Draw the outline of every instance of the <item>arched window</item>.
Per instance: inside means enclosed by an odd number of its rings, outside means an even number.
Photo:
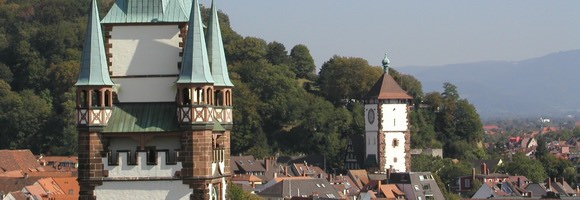
[[[226,106],[230,106],[232,105],[231,96],[231,92],[228,90],[227,89],[225,96],[225,104]]]
[[[92,106],[95,107],[101,107],[101,95],[99,90],[94,90],[90,93],[92,93]]]
[[[81,94],[80,98],[80,102],[79,103],[81,108],[87,108],[88,106],[89,98],[88,96],[88,92],[86,90],[82,90],[80,96]]]
[[[203,102],[207,102],[206,103],[211,105],[213,102],[213,98],[212,94],[213,94],[212,88],[208,88],[206,94],[207,94],[206,101]]]
[[[194,103],[197,104],[202,104],[203,102],[203,90],[200,88],[196,88],[195,90]]]
[[[191,103],[191,89],[187,88],[183,88],[185,89],[182,89],[182,104],[185,105],[190,105]]]
[[[103,106],[110,107],[112,106],[111,98],[112,100],[111,96],[111,92],[110,90],[106,90],[105,93],[104,97],[105,105]]]
[[[222,92],[220,90],[216,90],[215,95],[215,101],[214,105],[218,106],[222,106],[224,103],[223,104],[223,99]]]

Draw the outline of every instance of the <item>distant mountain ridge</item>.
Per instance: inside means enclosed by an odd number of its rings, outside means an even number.
[[[515,62],[507,61],[487,61],[470,63],[423,67],[410,66],[397,68],[400,72],[413,75],[422,82],[424,92],[442,91],[443,82],[449,82],[457,86],[462,98],[466,98],[475,105],[479,113],[484,117],[530,117],[549,116],[554,117],[580,114],[580,49],[554,53],[539,57]]]

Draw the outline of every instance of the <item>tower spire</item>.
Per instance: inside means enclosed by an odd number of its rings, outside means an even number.
[[[200,9],[198,0],[194,0],[188,24],[188,34],[186,39],[181,67],[181,69],[177,83],[214,83],[210,70],[209,63],[202,22]]]
[[[91,13],[87,24],[85,40],[82,55],[81,66],[78,78],[75,86],[113,86],[114,84],[110,78],[109,74],[102,33],[98,9],[96,0],[92,0],[91,9]]]
[[[382,64],[384,69],[384,73],[387,74],[388,74],[388,70],[390,63],[390,61],[387,56],[387,53],[385,53],[385,56],[383,60],[382,59]]]
[[[215,82],[214,85],[219,86],[232,87],[233,85],[230,79],[228,74],[227,63],[225,58],[225,54],[222,40],[221,31],[217,9],[215,4],[215,0],[212,0],[211,15],[209,21],[209,25],[207,41],[208,49],[208,55],[210,59],[211,69],[212,75]]]

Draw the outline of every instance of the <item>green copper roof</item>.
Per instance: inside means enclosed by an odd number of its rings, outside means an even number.
[[[208,57],[203,27],[199,5],[197,0],[194,0],[194,6],[191,12],[188,28],[188,33],[185,44],[180,74],[177,83],[214,83],[210,70]]]
[[[219,122],[215,121],[214,122],[214,129],[213,127],[212,131],[217,132],[222,132],[226,131],[226,130]]]
[[[86,86],[90,85],[97,86],[112,86],[113,84],[110,78],[108,68],[101,28],[101,24],[99,22],[99,14],[96,0],[92,0],[91,11],[87,25],[84,45],[82,55],[81,66],[76,84],[76,86]]]
[[[117,0],[103,20],[102,23],[148,23],[171,22],[188,22],[188,14],[191,8],[191,0]]]
[[[211,15],[209,21],[209,25],[207,41],[208,48],[207,52],[210,59],[211,70],[213,78],[215,82],[214,85],[217,86],[225,86],[232,87],[233,85],[229,78],[227,66],[220,28],[218,15],[216,6],[214,1],[212,0]]]
[[[112,132],[116,133],[127,132],[162,132],[179,130],[177,119],[176,106],[174,102],[168,102],[164,103],[118,103],[114,104],[114,110],[112,111],[112,115],[108,123],[103,132]]]

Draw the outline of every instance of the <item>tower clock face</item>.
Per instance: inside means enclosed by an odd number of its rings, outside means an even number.
[[[375,113],[373,109],[369,109],[367,117],[369,123],[372,124],[374,123],[375,119]]]

